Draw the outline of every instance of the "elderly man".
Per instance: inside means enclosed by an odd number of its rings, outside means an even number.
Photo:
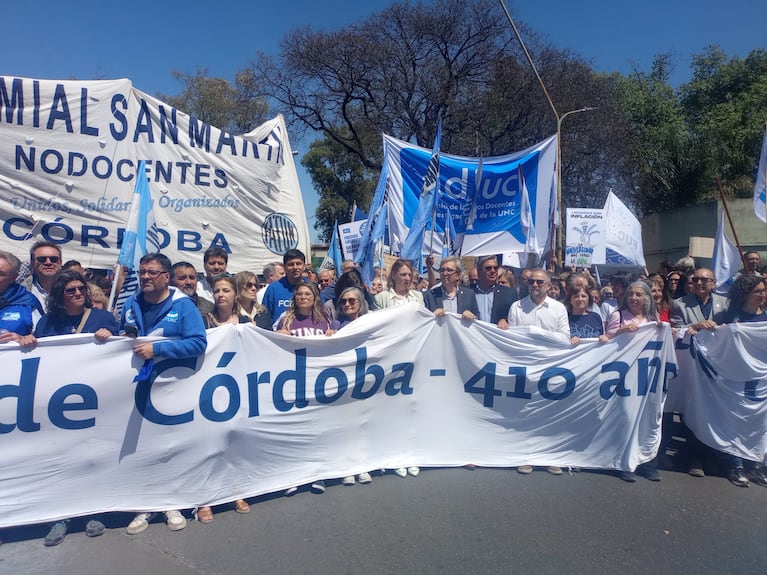
[[[264,267],[262,273],[266,285],[257,291],[257,300],[259,304],[263,304],[263,298],[267,288],[270,284],[279,280],[285,276],[285,272],[283,264],[280,262],[271,262]]]
[[[148,377],[155,357],[176,359],[204,355],[207,346],[206,333],[202,318],[192,300],[176,288],[170,286],[171,262],[164,254],[150,253],[141,258],[139,266],[140,291],[129,298],[123,310],[120,326],[122,334],[138,336],[161,336],[167,338],[157,341],[136,342],[132,352],[145,361],[138,378]],[[139,513],[127,527],[128,534],[138,534],[146,529],[153,513]],[[186,520],[177,509],[164,512],[168,528],[174,531],[182,529],[186,526]]]
[[[496,256],[482,256],[477,261],[477,283],[474,287],[475,295],[479,312],[478,316],[480,320],[495,324],[502,329],[508,329],[508,323],[507,317],[511,306],[516,301],[516,295],[513,289],[497,284],[499,266]]]
[[[761,263],[761,258],[759,252],[753,251],[749,251],[744,254],[744,258],[746,263],[746,267],[740,271],[745,275],[761,275],[763,271]]]
[[[442,316],[447,312],[460,314],[464,320],[475,320],[478,316],[479,312],[474,291],[469,288],[460,287],[459,283],[463,273],[463,269],[460,258],[451,256],[442,260],[439,270],[441,285],[424,292],[424,305],[438,317]]]
[[[8,252],[0,251],[0,343],[14,341],[24,344],[24,337],[32,333],[33,327],[33,314],[42,315],[42,308],[38,299],[23,286],[15,283],[21,264],[20,260],[14,255]]]
[[[527,281],[529,295],[515,302],[511,307],[508,317],[509,326],[536,326],[557,335],[564,342],[570,342],[570,330],[568,316],[565,306],[547,295],[550,283],[550,276],[548,272],[542,269],[533,269]],[[530,474],[533,470],[532,465],[522,465],[516,470],[522,474]],[[557,476],[562,474],[561,468],[557,466],[549,466],[546,471]]]
[[[712,330],[724,321],[729,301],[726,297],[713,293],[716,283],[714,274],[710,269],[700,268],[695,270],[691,279],[692,283],[692,292],[685,296],[673,301],[670,313],[670,320],[672,327],[677,328],[685,327],[693,334],[703,329]],[[688,473],[694,477],[704,477],[705,473],[702,463],[706,448],[685,425],[686,447],[689,462]],[[739,477],[729,479],[737,485],[741,483],[749,484],[742,471]]]
[[[46,300],[56,276],[62,270],[62,254],[61,249],[58,245],[48,241],[38,241],[31,246],[30,253],[30,262],[32,273],[24,282],[24,286],[37,298],[44,310],[46,307]],[[36,316],[35,321],[40,318]]]
[[[175,263],[172,267],[170,282],[172,286],[177,288],[183,293],[192,299],[202,316],[214,310],[214,303],[198,295],[197,290],[198,279],[196,270],[192,264],[188,262],[183,261]]]
[[[215,277],[226,273],[228,264],[228,253],[223,248],[217,247],[210,247],[204,253],[204,264],[205,276],[198,281],[197,290],[198,295],[211,302],[214,301],[211,280]]]

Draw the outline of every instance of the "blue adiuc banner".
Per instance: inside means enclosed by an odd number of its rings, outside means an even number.
[[[552,188],[556,183],[556,135],[523,151],[503,156],[483,158],[480,181],[476,182],[479,159],[445,154],[440,154],[439,191],[434,239],[428,228],[424,235],[423,253],[441,253],[447,216],[451,217],[462,256],[503,253],[526,252],[526,237],[521,220],[521,184],[519,173],[521,167],[528,190],[537,242],[541,249],[547,245],[550,227]],[[397,253],[403,245],[418,204],[418,199],[431,155],[430,150],[384,135],[385,160],[389,171],[389,221],[392,252]],[[473,201],[476,201],[477,208],[473,226],[466,228]]]

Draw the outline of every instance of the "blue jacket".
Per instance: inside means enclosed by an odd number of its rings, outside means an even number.
[[[48,313],[40,319],[35,327],[34,335],[39,338],[58,335],[74,334],[81,320],[81,316],[74,317],[70,316],[59,316]],[[115,317],[108,311],[101,309],[91,308],[91,312],[88,317],[82,329],[81,333],[94,333],[102,328],[108,329],[113,335],[117,335],[119,330]]]
[[[175,359],[198,356],[204,354],[207,346],[206,333],[202,318],[193,300],[174,287],[169,287],[172,295],[162,303],[162,308],[154,325],[145,325],[140,305],[143,301],[143,292],[137,292],[128,299],[123,310],[120,325],[120,332],[125,331],[125,326],[135,326],[139,336],[160,336],[173,339],[153,343],[153,349],[154,355]]]
[[[287,277],[284,277],[279,280],[271,283],[264,293],[262,303],[268,310],[273,321],[277,321],[281,314],[290,308],[295,288],[287,279]]]
[[[13,283],[0,296],[0,329],[16,333],[20,335],[27,335],[32,333],[33,325],[33,311],[38,311],[41,315],[44,313],[40,304],[36,297],[24,287],[21,285]]]

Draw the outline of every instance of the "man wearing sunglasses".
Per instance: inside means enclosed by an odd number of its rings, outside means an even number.
[[[61,249],[58,245],[51,242],[42,240],[33,244],[30,250],[30,262],[32,273],[24,282],[24,286],[38,299],[43,309],[46,309],[46,300],[56,276],[62,270],[62,254]]]
[[[499,266],[496,256],[482,256],[477,261],[477,283],[474,287],[475,295],[479,312],[478,316],[480,320],[495,324],[501,329],[507,329],[509,324],[507,318],[511,305],[516,301],[516,295],[513,289],[497,284]]]
[[[671,325],[676,328],[685,327],[695,332],[705,329],[712,330],[724,321],[724,317],[727,310],[729,301],[726,297],[713,293],[716,283],[714,274],[710,269],[698,268],[692,276],[692,293],[673,301],[670,317]]]

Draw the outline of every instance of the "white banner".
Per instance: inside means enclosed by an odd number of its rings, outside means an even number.
[[[606,245],[607,249],[607,264],[616,265],[622,265],[645,266],[641,225],[637,218],[611,190],[606,200],[604,208],[607,225]]]
[[[482,160],[481,180],[477,191],[476,175],[480,159],[439,153],[439,192],[433,253],[441,254],[446,218],[451,217],[457,237],[453,239],[460,245],[462,240],[461,256],[483,255],[513,252],[526,252],[528,244],[535,243],[539,248],[539,257],[547,243],[550,230],[552,188],[555,184],[556,135],[529,148],[509,155],[486,158]],[[389,171],[388,203],[390,240],[393,252],[399,252],[403,246],[415,213],[432,151],[384,134],[384,152]],[[523,227],[520,170],[524,173],[524,178],[528,193],[536,239],[529,242]],[[474,196],[477,210],[472,230],[467,230],[467,222]],[[431,232],[426,231],[427,247],[431,244]]]
[[[138,161],[145,159],[155,215],[161,234],[161,248],[173,261],[188,260],[202,270],[202,253],[211,246],[224,247],[230,254],[230,270],[259,269],[294,246],[309,254],[309,233],[292,153],[284,121],[281,115],[243,136],[231,135],[192,117],[132,87],[130,80],[86,81],[58,81],[0,77],[0,249],[23,256],[35,240],[46,239],[61,245],[65,259],[77,259],[87,266],[106,268],[115,265],[132,198]]]
[[[142,363],[131,353],[132,339],[119,338],[97,345],[90,334],[43,338],[37,348],[21,353],[14,343],[0,346],[4,377],[0,390],[0,484],[0,526],[38,522],[103,511],[156,510],[214,504],[276,491],[321,478],[336,478],[372,469],[408,466],[512,466],[525,464],[631,469],[655,456],[659,442],[665,383],[676,371],[669,327],[649,326],[605,344],[585,342],[575,348],[534,327],[503,331],[482,322],[467,324],[454,315],[439,319],[414,304],[365,315],[331,337],[297,338],[261,331],[249,325],[227,326],[210,331],[207,354],[198,360],[158,360],[151,383],[131,383]]]
[[[565,266],[589,267],[593,264],[604,264],[606,251],[606,228],[605,213],[602,209],[568,208],[566,212],[566,245]]]
[[[753,461],[767,462],[767,352],[767,323],[728,323],[713,330],[703,330],[694,336],[678,340],[676,345],[679,365],[679,379],[673,382],[669,396],[671,408],[684,414],[685,422],[701,441],[712,448]]]
[[[339,232],[339,236],[344,259],[353,260],[360,245],[361,238],[369,219],[363,219],[338,225]]]

